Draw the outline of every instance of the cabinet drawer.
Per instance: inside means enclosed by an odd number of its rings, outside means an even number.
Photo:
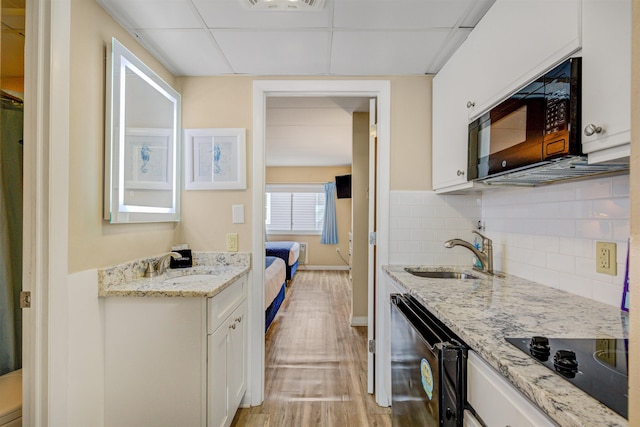
[[[208,299],[207,304],[207,333],[212,334],[240,303],[246,296],[247,276],[245,275],[236,281],[217,295]]]
[[[523,395],[503,377],[477,355],[473,351],[469,351],[467,369],[467,400],[477,413],[487,425],[492,426],[546,427],[556,426],[542,411]]]

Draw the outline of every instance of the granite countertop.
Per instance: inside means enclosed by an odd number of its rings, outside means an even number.
[[[444,270],[465,271],[481,278],[464,280],[446,279],[428,279],[414,276],[404,270],[405,266],[383,266],[383,270],[397,283],[414,296],[486,361],[561,426],[628,426],[628,421],[578,388],[508,343],[505,337],[525,337],[540,335],[557,338],[590,338],[599,337],[628,338],[628,315],[615,307],[513,276],[494,277],[459,267],[423,268],[431,271]]]
[[[237,280],[248,273],[250,269],[250,253],[230,253],[219,252],[215,253],[193,253],[194,266],[189,268],[169,269],[163,274],[153,278],[144,278],[143,274],[150,259],[142,259],[98,270],[99,297],[213,297]],[[190,275],[207,275],[206,278],[185,282],[179,282],[174,279]],[[150,258],[153,262],[158,257]]]

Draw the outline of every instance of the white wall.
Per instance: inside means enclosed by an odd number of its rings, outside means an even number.
[[[472,266],[472,254],[467,250],[459,247],[448,249],[443,246],[445,241],[455,237],[473,241],[472,231],[481,217],[481,195],[437,195],[431,191],[392,191],[390,195],[390,264],[435,265],[453,265]]]
[[[487,235],[494,241],[494,266],[498,270],[612,305],[619,307],[626,265],[627,241],[630,232],[629,175],[623,175],[611,178],[592,179],[570,183],[549,185],[537,188],[508,189],[484,192],[482,199],[482,213]],[[595,241],[617,242],[617,276],[611,276],[595,272]]]
[[[103,299],[98,297],[98,276],[96,268],[69,275],[68,284],[68,381],[67,385],[68,395],[68,427],[83,427],[88,426],[99,427],[104,425],[104,316]]]

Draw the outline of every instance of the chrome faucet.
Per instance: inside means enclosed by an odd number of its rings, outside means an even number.
[[[147,269],[144,274],[144,277],[149,278],[155,277],[164,273],[166,269],[167,260],[171,257],[175,259],[180,258],[181,254],[174,252],[170,252],[160,257],[155,263],[149,260]]]
[[[480,251],[470,243],[464,240],[456,238],[449,240],[444,243],[444,247],[451,248],[455,246],[462,246],[473,252],[480,262],[482,267],[482,270],[492,275],[494,274],[493,267],[493,255],[492,240],[477,231],[473,230],[472,232],[476,234],[482,238],[482,246]]]

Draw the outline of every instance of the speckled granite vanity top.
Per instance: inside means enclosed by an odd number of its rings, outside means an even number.
[[[449,279],[433,279],[417,277],[405,271],[405,266],[383,266],[384,271],[396,282],[417,298],[427,309],[439,318],[475,351],[561,426],[628,426],[628,421],[505,341],[505,337],[524,337],[538,335],[561,338],[628,337],[628,315],[615,307],[512,276],[493,277],[458,267],[429,268],[424,270],[451,270],[468,272],[480,278],[463,280]]]
[[[194,266],[190,268],[174,269],[169,269],[162,275],[152,278],[143,278],[149,259],[143,259],[98,270],[99,297],[212,297],[219,293],[239,278],[248,273],[250,266],[250,253],[204,252],[193,252],[193,259]],[[176,283],[175,279],[198,274],[198,280]],[[201,275],[206,275],[201,281]]]

